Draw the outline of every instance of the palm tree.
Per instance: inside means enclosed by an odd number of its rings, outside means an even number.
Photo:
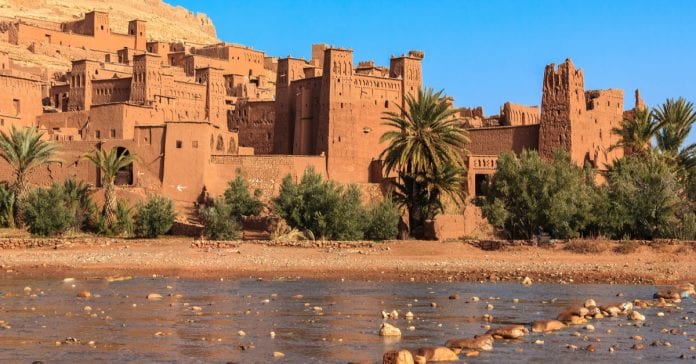
[[[621,139],[610,149],[623,148],[630,153],[646,156],[652,147],[652,141],[658,132],[660,125],[653,117],[652,113],[646,109],[637,109],[633,119],[624,119],[619,127],[616,127],[611,130],[612,134],[616,135]]]
[[[16,224],[23,227],[23,206],[28,186],[27,187],[28,178],[33,171],[40,166],[59,161],[53,158],[59,146],[56,144],[42,139],[44,133],[37,130],[36,127],[32,127],[17,129],[13,125],[8,135],[5,131],[0,131],[0,157],[6,161],[13,170],[15,179],[13,187],[16,198],[14,215]]]
[[[443,96],[443,91],[435,92],[430,87],[419,91],[417,97],[405,96],[406,108],[400,107],[400,113],[386,112],[383,125],[392,128],[381,136],[380,143],[389,143],[379,157],[384,161],[385,175],[397,171],[399,178],[395,183],[395,197],[398,203],[407,209],[409,216],[409,224],[412,235],[418,238],[423,237],[426,222],[444,210],[442,199],[446,195],[456,202],[463,201],[464,195],[462,176],[465,170],[464,156],[467,152],[465,148],[469,141],[467,131],[461,127],[461,119],[457,116],[458,110],[450,107]]]
[[[410,95],[406,96],[406,108],[399,107],[400,113],[386,112],[383,125],[390,127],[394,129],[383,134],[380,139],[380,143],[388,142],[387,148],[381,153],[380,158],[384,160],[386,174],[395,170],[411,174],[429,173],[436,170],[440,170],[447,166],[464,167],[463,157],[466,145],[469,141],[467,132],[461,126],[461,118],[457,117],[458,110],[450,107],[449,103],[443,98],[443,91],[435,92],[430,87],[418,92],[417,98]]]
[[[116,201],[114,193],[115,181],[118,171],[129,166],[132,163],[137,160],[136,156],[128,154],[124,149],[120,154],[117,148],[113,148],[108,151],[102,149],[96,150],[92,153],[83,156],[83,158],[93,163],[101,171],[101,182],[104,189],[104,204],[102,212],[102,216],[106,219],[106,223],[110,226],[115,220]]]
[[[678,159],[681,148],[688,136],[692,127],[696,121],[696,112],[694,109],[694,104],[681,97],[676,100],[667,98],[666,102],[653,111],[653,116],[660,125],[660,128],[656,138],[658,147],[662,152],[667,154],[674,159]]]

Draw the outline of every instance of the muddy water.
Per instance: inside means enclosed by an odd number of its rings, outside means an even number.
[[[142,278],[110,283],[100,279],[81,279],[66,283],[62,278],[33,280],[4,277],[0,280],[0,316],[11,328],[0,331],[0,362],[120,362],[124,361],[155,362],[323,363],[380,362],[383,353],[389,349],[441,345],[449,338],[472,336],[486,331],[481,317],[487,313],[494,315],[493,324],[526,324],[533,320],[554,318],[563,308],[591,297],[601,304],[635,298],[649,299],[657,288],[651,286],[588,285],[557,285],[537,284],[527,287],[517,284],[429,283],[385,283],[294,280],[280,281],[237,280],[233,281],[187,280],[172,278]],[[696,352],[689,349],[696,344],[696,303],[686,299],[678,309],[639,309],[648,318],[643,326],[636,326],[623,317],[594,320],[595,331],[589,332],[579,326],[549,335],[534,334],[517,341],[496,341],[494,351],[465,360],[470,363],[535,362],[603,362],[620,363],[677,361],[683,353],[690,359]],[[403,336],[398,340],[381,338],[376,334],[382,321],[380,310],[413,311],[416,317],[411,325],[402,318],[391,322],[402,329]],[[645,350],[631,350],[634,334],[644,337]],[[156,301],[144,298],[149,293],[160,293],[164,298]],[[78,298],[77,293],[84,289],[92,293],[91,299]],[[678,334],[660,333],[661,328],[677,329]],[[449,300],[448,296],[454,293],[460,294],[460,300]],[[672,346],[650,346],[657,340]],[[466,302],[472,296],[482,297],[479,302]],[[593,343],[596,353],[582,350]],[[285,353],[283,358],[273,358],[275,351]],[[576,345],[580,350],[568,350],[567,344]],[[314,306],[322,307],[323,312],[315,313]],[[495,307],[491,310],[485,309],[488,302]],[[544,345],[534,344],[535,340],[544,340]],[[659,311],[665,312],[664,318],[656,316]]]

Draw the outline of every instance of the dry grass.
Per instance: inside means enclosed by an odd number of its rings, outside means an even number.
[[[613,248],[614,253],[625,254],[629,254],[634,253],[640,249],[641,245],[639,242],[635,241],[620,241],[616,243],[618,244]]]
[[[581,254],[592,254],[601,253],[607,251],[610,247],[610,243],[605,241],[597,240],[571,240],[565,244],[563,249],[566,250]]]

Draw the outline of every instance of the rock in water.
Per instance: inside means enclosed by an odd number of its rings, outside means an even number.
[[[400,329],[394,326],[387,323],[383,323],[379,331],[379,335],[387,337],[388,336],[401,336],[401,332]]]
[[[474,350],[491,351],[493,347],[494,338],[490,335],[483,335],[472,338],[451,339],[446,342],[445,346],[455,351],[458,350]]]
[[[556,320],[542,320],[540,321],[534,321],[532,324],[532,332],[538,333],[555,331],[563,329],[567,327],[567,325],[560,321]]]
[[[89,298],[91,297],[91,293],[88,291],[80,291],[77,295],[77,297],[84,298]]]
[[[493,336],[496,339],[518,339],[526,335],[529,331],[525,326],[519,325],[509,325],[488,330],[485,334]]]
[[[532,285],[532,283],[533,283],[531,278],[527,276],[522,280],[522,284],[525,285]]]
[[[149,300],[158,300],[162,299],[162,296],[159,294],[155,293],[151,293],[146,296],[146,298]]]
[[[408,350],[401,349],[403,350],[395,350],[387,352],[383,355],[383,359],[382,364],[414,364],[414,359],[412,353]]]
[[[645,321],[645,316],[641,314],[637,311],[632,311],[629,315],[629,319],[635,321]]]
[[[415,351],[416,357],[424,357],[427,362],[450,361],[455,361],[460,360],[458,356],[455,352],[450,349],[446,347],[426,347],[424,348],[420,348]]]

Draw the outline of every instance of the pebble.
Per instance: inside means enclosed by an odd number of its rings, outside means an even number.
[[[404,315],[405,319],[410,320],[412,320],[414,318],[414,314],[410,311],[409,311]]]
[[[284,357],[285,355],[284,353],[276,351],[277,352],[273,352],[273,357],[278,358]]]
[[[92,296],[90,292],[88,291],[80,291],[77,295],[77,297],[84,298],[90,298]]]
[[[323,308],[319,306],[314,306],[313,309],[314,312],[318,313],[323,312]]]
[[[86,306],[82,309],[85,311],[90,311],[93,309],[89,306]]]
[[[155,293],[151,293],[146,296],[146,298],[149,300],[158,300],[162,299],[162,296],[159,294]]]
[[[461,297],[460,296],[459,294],[453,294],[449,296],[449,299],[452,300],[457,300]]]
[[[572,350],[577,350],[578,348],[577,346],[572,344],[569,344],[565,347]]]
[[[270,337],[273,338],[275,338],[276,334],[274,331],[271,331],[270,333]]]
[[[494,308],[495,307],[491,304],[487,304],[486,307],[487,310],[493,310]]]
[[[532,279],[529,277],[527,276],[526,275],[522,281],[522,284],[525,285],[532,285]]]
[[[471,300],[472,302],[476,302],[480,301],[480,298],[476,296],[472,297]]]
[[[434,308],[437,307],[437,303],[433,302],[432,301],[430,305],[432,305],[430,306]]]
[[[544,343],[544,341],[542,340],[536,340],[534,343],[534,344],[539,345],[543,345]]]
[[[640,343],[637,343],[635,344],[631,347],[633,350],[643,350],[644,348],[644,344]]]
[[[240,336],[246,336],[246,334],[243,330],[239,330],[237,334]]]
[[[75,278],[64,278],[63,282],[67,283],[74,282],[75,280]]]
[[[635,321],[645,321],[645,316],[641,314],[637,311],[632,311],[629,316],[629,319]]]
[[[591,352],[595,352],[596,350],[595,346],[592,344],[588,345],[585,349],[586,351]]]
[[[588,331],[594,331],[595,329],[595,327],[593,325],[589,324],[585,326],[584,329]]]
[[[663,317],[665,316],[664,312],[658,312],[656,315],[659,317]]]

